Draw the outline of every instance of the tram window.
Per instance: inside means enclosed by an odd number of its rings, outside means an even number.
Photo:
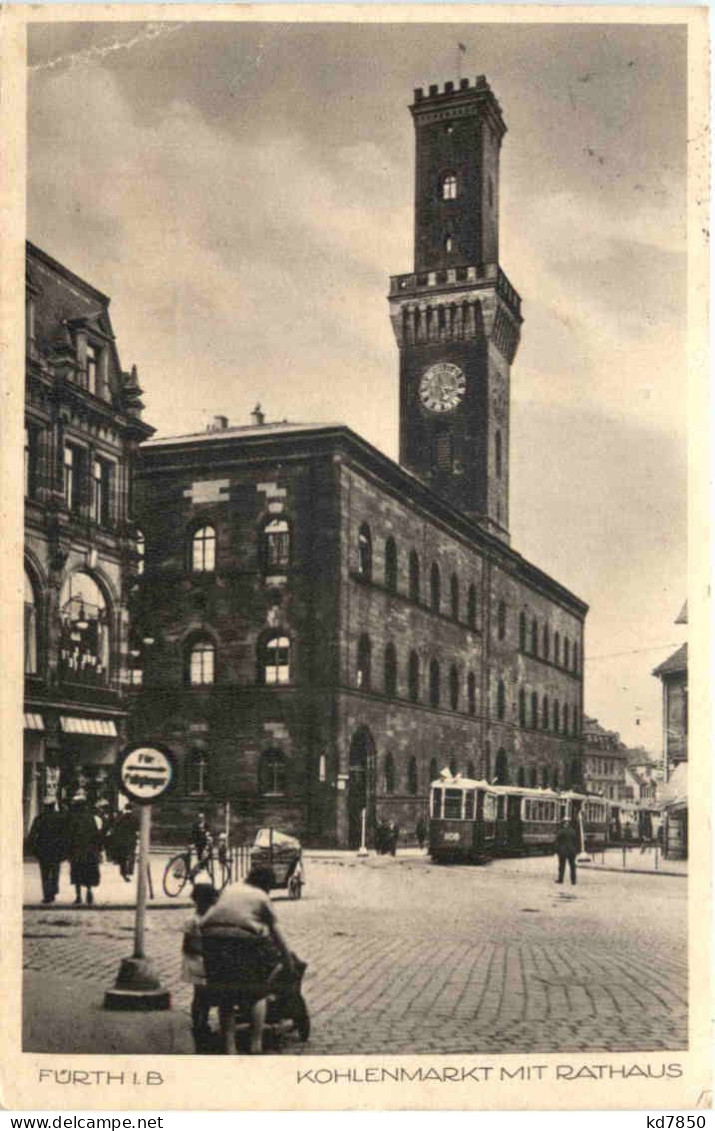
[[[497,798],[492,794],[484,794],[484,805],[483,814],[484,820],[494,820],[496,815],[497,807]]]
[[[524,802],[524,820],[531,820],[531,801],[527,798]]]
[[[462,790],[446,789],[444,800],[444,815],[445,819],[462,819],[462,802],[463,794]]]
[[[469,791],[465,793],[465,819],[470,820],[474,820],[475,810],[475,795],[474,791]]]
[[[506,800],[503,795],[497,797],[497,819],[503,820],[505,816]]]
[[[432,816],[435,818],[441,818],[442,798],[442,789],[434,789],[432,795]]]

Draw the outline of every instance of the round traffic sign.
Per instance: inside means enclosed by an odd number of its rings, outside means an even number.
[[[151,804],[157,800],[172,786],[175,774],[173,756],[166,748],[141,743],[125,748],[120,754],[117,765],[119,786],[126,795],[139,804]]]

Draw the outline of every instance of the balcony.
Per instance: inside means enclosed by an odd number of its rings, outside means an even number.
[[[434,291],[459,290],[469,287],[496,285],[497,292],[510,308],[517,318],[521,319],[521,299],[498,264],[486,264],[457,266],[434,271],[393,276],[390,280],[390,297],[427,294]]]

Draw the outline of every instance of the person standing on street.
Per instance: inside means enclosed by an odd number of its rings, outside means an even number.
[[[576,831],[571,822],[564,818],[558,831],[556,839],[556,850],[558,857],[558,878],[555,882],[559,884],[563,882],[567,860],[569,865],[572,886],[576,884],[576,868],[577,838]]]
[[[427,837],[427,826],[424,817],[420,817],[417,823],[416,830],[416,836],[420,850],[423,850]]]
[[[129,803],[115,821],[111,834],[111,851],[113,860],[117,863],[121,875],[125,882],[129,882],[133,873],[136,853],[136,843],[138,832],[138,823],[132,807]]]
[[[29,849],[37,859],[39,864],[43,894],[42,903],[53,903],[59,890],[59,878],[61,861],[67,856],[66,827],[63,815],[56,811],[54,799],[47,797],[43,804],[43,810],[34,820],[29,833],[28,840]]]
[[[82,887],[86,887],[86,902],[89,906],[94,902],[92,889],[100,884],[100,871],[99,866],[102,845],[101,822],[97,821],[92,811],[88,808],[86,796],[83,792],[78,792],[73,799],[69,822],[69,855],[71,871],[71,881],[76,891],[75,906],[82,903]]]

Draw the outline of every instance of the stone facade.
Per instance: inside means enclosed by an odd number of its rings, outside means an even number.
[[[27,828],[45,795],[64,799],[81,785],[91,798],[113,796],[111,767],[126,730],[127,653],[129,649],[127,586],[138,560],[132,514],[132,468],[139,442],[153,432],[141,419],[142,406],[136,370],[122,371],[109,317],[109,299],[36,247],[28,243],[26,290],[26,372],[24,482],[25,504],[25,699],[23,818]]]

